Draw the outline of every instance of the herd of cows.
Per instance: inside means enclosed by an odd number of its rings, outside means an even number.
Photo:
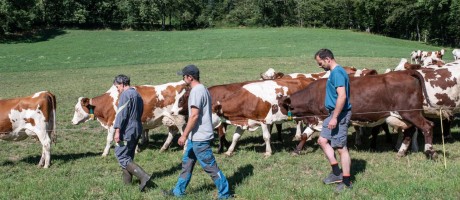
[[[453,115],[460,112],[460,59],[460,50],[456,49],[452,52],[456,60],[448,64],[441,60],[445,50],[432,52],[420,51],[411,52],[411,64],[404,58],[396,68],[379,75],[375,70],[344,67],[350,76],[352,115],[351,120],[357,131],[357,136],[361,135],[362,127],[374,127],[371,134],[378,134],[381,128],[389,126],[405,136],[398,152],[399,157],[405,155],[413,134],[421,130],[425,139],[424,153],[431,159],[436,156],[432,143],[433,137],[433,123],[426,118],[442,118],[449,132],[449,123]],[[245,130],[253,131],[261,127],[266,149],[265,156],[272,155],[270,140],[271,125],[276,125],[280,135],[280,124],[292,118],[297,124],[296,138],[301,140],[294,153],[299,153],[306,140],[311,139],[313,133],[320,131],[322,127],[322,121],[328,114],[324,107],[325,85],[329,72],[323,72],[307,74],[302,73],[284,74],[271,69],[261,74],[261,79],[257,80],[208,87],[212,97],[213,123],[219,136],[218,152],[223,152],[227,146],[226,155],[232,155],[239,139]],[[42,91],[27,97],[0,100],[0,139],[11,141],[23,140],[29,136],[36,137],[42,144],[42,154],[39,165],[48,168],[50,164],[50,146],[55,137],[56,125],[56,98],[51,92]],[[148,130],[164,125],[168,127],[168,137],[160,151],[167,150],[175,134],[181,133],[188,116],[187,103],[190,87],[182,81],[158,85],[146,85],[134,86],[143,98],[144,108],[142,119],[144,130],[140,144],[148,143]],[[72,123],[76,125],[91,120],[97,120],[108,132],[106,145],[102,155],[106,156],[109,152],[114,133],[113,125],[116,113],[119,93],[113,85],[109,90],[102,95],[90,98],[81,96],[76,103]],[[224,139],[227,125],[236,126],[231,143]]]

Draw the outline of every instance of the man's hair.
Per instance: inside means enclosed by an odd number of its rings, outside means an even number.
[[[324,59],[328,57],[328,58],[333,59],[334,59],[334,56],[331,50],[327,49],[321,49],[315,54],[314,58],[315,60],[317,56],[321,59],[323,60]]]
[[[113,83],[118,85],[121,84],[129,86],[130,84],[130,78],[127,76],[123,74],[119,74],[121,75],[116,76]]]

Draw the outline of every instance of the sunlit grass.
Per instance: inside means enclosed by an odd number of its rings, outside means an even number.
[[[56,94],[58,105],[58,142],[52,146],[52,164],[49,169],[40,169],[36,167],[40,157],[41,145],[31,138],[21,142],[0,142],[0,182],[3,188],[0,199],[163,199],[160,191],[174,186],[180,171],[181,149],[175,142],[169,151],[160,154],[159,150],[166,137],[166,129],[162,127],[152,130],[148,147],[134,159],[147,171],[154,175],[154,180],[159,187],[140,194],[135,186],[122,186],[121,173],[112,150],[107,158],[101,157],[107,133],[95,120],[78,126],[70,125],[74,107],[79,96],[92,97],[102,94],[111,86],[114,76],[123,73],[131,76],[133,85],[146,84],[161,84],[182,79],[175,74],[185,65],[193,63],[200,67],[202,82],[208,86],[227,83],[259,79],[259,74],[271,67],[283,73],[306,72],[320,72],[312,57],[319,48],[327,47],[333,49],[339,63],[350,66],[376,69],[381,73],[388,68],[393,68],[414,49],[440,49],[418,43],[349,31],[313,29],[283,28],[279,29],[227,29],[172,32],[90,31],[67,30],[65,34],[44,42],[25,44],[0,44],[0,99],[29,95],[41,90],[48,90]],[[460,195],[460,149],[458,128],[453,129],[454,140],[446,143],[447,155],[447,169],[444,169],[441,138],[435,134],[434,146],[440,157],[437,161],[426,160],[422,152],[414,152],[403,158],[397,158],[392,145],[384,143],[383,136],[379,136],[377,152],[369,150],[368,143],[356,148],[350,134],[349,143],[351,149],[353,190],[339,195],[333,194],[334,186],[324,186],[321,181],[329,172],[330,168],[319,146],[313,141],[307,142],[301,156],[294,157],[289,154],[297,143],[292,141],[294,124],[289,121],[283,125],[283,143],[272,141],[273,155],[268,158],[263,157],[264,148],[260,130],[244,133],[233,157],[216,154],[217,162],[230,182],[231,188],[237,195],[238,199],[458,199]],[[209,176],[197,165],[185,199],[211,199],[217,196],[215,187]],[[226,140],[231,140],[235,128],[231,127]],[[445,60],[452,59],[448,53]],[[421,147],[424,139],[419,139]],[[218,143],[214,140],[214,150]]]

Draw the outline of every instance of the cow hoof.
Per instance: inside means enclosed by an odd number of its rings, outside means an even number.
[[[296,136],[291,140],[294,141],[300,141],[301,139],[301,137],[300,136]]]
[[[300,155],[300,151],[295,150],[291,152],[291,156],[299,156]]]
[[[436,160],[438,156],[436,152],[432,151],[426,151],[425,154],[427,158],[428,159],[432,160]]]
[[[397,155],[398,158],[400,158],[405,156],[405,152],[398,152]]]
[[[266,152],[265,154],[264,152],[264,157],[267,158],[271,156],[271,152]]]
[[[166,151],[168,149],[161,148],[159,152],[161,153]]]
[[[224,155],[229,157],[233,156],[233,153],[231,152],[227,152],[225,153],[224,154]]]

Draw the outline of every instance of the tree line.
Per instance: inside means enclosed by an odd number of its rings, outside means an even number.
[[[15,34],[21,34],[46,29],[76,28],[87,29],[102,29],[107,28],[116,29],[151,30],[181,30],[220,27],[316,27],[342,29],[350,29],[369,32],[403,39],[416,40],[438,45],[460,46],[460,0],[0,0],[0,36]]]

